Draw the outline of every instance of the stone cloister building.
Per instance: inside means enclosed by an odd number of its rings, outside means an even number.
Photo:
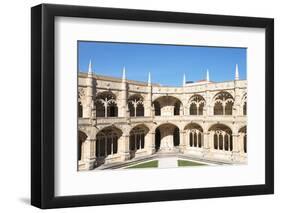
[[[172,153],[179,154],[196,159],[229,163],[247,163],[247,132],[246,128],[247,120],[246,112],[247,104],[247,80],[239,80],[238,66],[236,64],[235,79],[231,81],[215,83],[209,80],[209,72],[207,71],[206,80],[197,82],[186,82],[184,75],[182,87],[170,87],[152,83],[149,73],[147,82],[132,81],[126,79],[126,72],[124,67],[122,79],[98,75],[94,73],[90,61],[88,73],[79,72],[78,77],[78,170],[91,170],[102,165],[121,164],[130,160],[142,158],[163,153]]]

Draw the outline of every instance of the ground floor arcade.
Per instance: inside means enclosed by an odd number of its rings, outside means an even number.
[[[173,123],[162,123],[155,125],[144,124],[140,123],[135,125],[130,129],[126,126],[109,126],[102,128],[91,135],[79,129],[78,136],[79,136],[78,151],[79,170],[87,170],[97,168],[102,165],[120,163],[129,160],[146,156],[150,156],[156,153],[161,154],[177,153],[195,158],[222,162],[241,163],[245,163],[247,159],[247,133],[246,126],[240,125],[239,128],[233,128],[226,124],[219,124],[217,123],[203,126],[197,123],[190,123],[184,126]]]

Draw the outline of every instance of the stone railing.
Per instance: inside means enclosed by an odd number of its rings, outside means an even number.
[[[235,117],[231,115],[213,115],[209,116],[199,115],[183,115],[179,116],[156,116],[154,117],[154,121],[158,122],[165,121],[203,121],[214,121],[231,122],[235,121],[238,122],[246,122],[247,118],[246,116],[239,116]]]
[[[129,121],[132,123],[144,122],[143,123],[156,121],[154,122],[185,121],[196,121],[217,122],[215,121],[224,122],[246,122],[247,120],[247,116],[243,116],[223,115],[212,115],[208,116],[202,115],[173,115],[171,116],[162,116],[146,117],[142,116],[132,117],[125,118],[127,117],[98,117],[97,120],[97,125],[111,124],[118,123],[126,123]],[[91,124],[91,120],[87,118],[79,118],[78,121],[79,125],[89,125]]]
[[[153,118],[151,117],[138,116],[136,117],[130,117],[130,121],[134,123],[137,122],[135,123],[140,122],[152,122]]]
[[[97,124],[105,124],[120,123],[124,123],[128,120],[124,117],[97,117]]]
[[[78,120],[78,124],[81,125],[90,125],[91,123],[90,119],[88,118],[79,118]]]

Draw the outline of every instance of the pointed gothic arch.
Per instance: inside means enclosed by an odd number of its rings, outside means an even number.
[[[185,133],[186,140],[188,144],[187,145],[187,146],[197,148],[203,148],[204,142],[203,128],[198,124],[196,123],[188,123],[190,124],[186,125],[184,129]]]
[[[233,96],[228,92],[224,91],[220,91],[222,92],[217,93],[214,98],[214,115],[232,115],[234,100]]]
[[[231,128],[224,124],[213,124],[209,129],[209,131],[213,140],[213,149],[223,151],[229,151],[229,152],[233,150],[233,143],[232,132]]]
[[[245,153],[247,153],[247,126],[243,126],[245,127],[240,128],[238,132],[239,136],[239,140],[241,144],[242,142],[242,151]]]
[[[129,142],[130,158],[134,158],[136,154],[136,152],[143,150],[145,147],[145,138],[148,132],[149,132],[149,128],[146,126],[142,124],[140,124],[131,129],[130,134]]]
[[[83,149],[84,143],[88,137],[86,133],[80,130],[78,132],[78,147],[77,151],[78,157],[78,161],[83,159],[83,154],[84,156]]]
[[[181,105],[182,107],[182,102],[177,98],[173,96],[163,96],[159,97],[153,101],[153,104],[156,116],[169,116],[180,115]]]
[[[134,94],[136,95],[131,95],[128,99],[128,107],[130,112],[130,116],[135,117],[140,116],[144,116],[144,107],[143,102],[144,98],[140,95],[138,94]]]
[[[97,164],[98,166],[104,163],[105,162],[105,158],[109,155],[112,155],[117,154],[118,150],[118,143],[119,139],[122,135],[122,131],[116,127],[114,126],[108,126],[110,127],[106,127],[99,131],[96,135],[96,152]]]
[[[196,94],[194,95],[190,98],[188,102],[189,106],[189,114],[192,115],[203,115],[204,108],[206,103],[205,99],[203,98],[204,97],[198,94]]]
[[[105,91],[107,92],[102,92],[97,95],[96,100],[96,116],[99,117],[117,117],[118,115],[118,108],[116,100],[116,96],[111,92],[109,91]]]

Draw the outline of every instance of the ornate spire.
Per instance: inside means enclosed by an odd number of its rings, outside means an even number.
[[[209,74],[209,70],[207,68],[206,75],[206,81],[210,82],[208,81],[210,81]]]
[[[148,85],[151,85],[151,73],[149,71],[148,76]]]
[[[88,74],[93,74],[92,68],[92,64],[91,59],[90,59],[88,67]]]
[[[186,76],[184,72],[183,77],[183,86],[185,86],[186,82]]]
[[[125,66],[123,68],[122,79],[123,83],[126,79],[126,71]]]
[[[239,73],[238,64],[236,64],[235,71],[235,80],[239,80]]]

